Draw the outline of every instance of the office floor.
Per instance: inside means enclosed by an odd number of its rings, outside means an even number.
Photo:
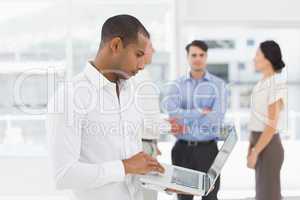
[[[176,200],[176,198],[174,194],[173,196],[167,195],[159,195],[159,196],[158,200]],[[226,198],[222,199],[224,198],[219,198],[219,200],[255,200],[255,198]],[[300,200],[300,196],[296,196],[294,197],[284,197],[283,200]],[[194,200],[201,200],[201,198],[194,198]]]
[[[48,196],[0,196],[0,200],[70,200],[66,197],[62,197],[52,196],[46,197]],[[164,196],[160,196],[158,200],[176,200],[176,198],[175,196],[171,196],[167,195],[166,196],[162,195]],[[218,199],[221,200],[256,200],[253,198],[244,198],[240,199],[234,198],[229,198],[224,199]],[[282,200],[300,200],[300,196],[296,197],[286,197]],[[201,200],[201,198],[194,198],[194,200]]]
[[[244,190],[245,191],[240,190],[232,191],[225,191],[221,190],[219,193],[219,200],[255,200],[255,198],[253,198],[255,195],[254,191]],[[300,191],[298,190],[294,190],[290,191],[282,191],[282,195],[284,196],[283,200],[300,200]],[[176,195],[168,195],[163,193],[159,193],[158,198],[158,200],[177,200],[176,197]],[[201,197],[195,197],[194,200],[201,200]]]

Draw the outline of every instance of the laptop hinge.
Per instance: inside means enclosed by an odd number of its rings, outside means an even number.
[[[204,177],[204,186],[205,192],[209,192],[208,191],[210,188],[210,179],[208,175],[206,174]]]

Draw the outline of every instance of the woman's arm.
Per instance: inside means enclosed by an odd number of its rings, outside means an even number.
[[[256,145],[252,148],[250,150],[248,158],[248,167],[251,168],[255,168],[256,162],[257,162],[257,158],[259,155],[269,143],[273,137],[273,136],[276,132],[276,130],[278,122],[280,112],[283,107],[283,102],[281,98],[268,106],[268,122]]]
[[[276,131],[277,126],[280,112],[283,106],[283,103],[281,99],[268,106],[268,123],[258,141],[254,148],[257,154],[260,154],[263,149],[268,145]]]

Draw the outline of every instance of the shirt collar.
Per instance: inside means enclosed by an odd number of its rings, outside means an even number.
[[[211,74],[206,70],[205,69],[205,74],[202,80],[205,80],[210,81],[211,79]],[[192,76],[191,75],[191,71],[188,71],[186,75],[186,80],[193,80]]]
[[[111,85],[115,84],[111,82],[96,69],[91,63],[91,61],[88,61],[84,70],[84,73],[91,83],[98,89],[100,89],[107,85]]]
[[[101,89],[106,86],[116,87],[116,84],[110,81],[101,73],[91,64],[91,61],[88,61],[84,70],[84,72],[86,76],[93,85],[96,86],[97,89]],[[122,79],[119,82],[120,89],[125,89],[129,87],[128,82],[128,81]]]

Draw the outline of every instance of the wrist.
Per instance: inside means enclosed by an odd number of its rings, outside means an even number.
[[[131,172],[130,171],[126,158],[125,160],[122,160],[123,165],[124,167],[125,175],[127,175]]]

